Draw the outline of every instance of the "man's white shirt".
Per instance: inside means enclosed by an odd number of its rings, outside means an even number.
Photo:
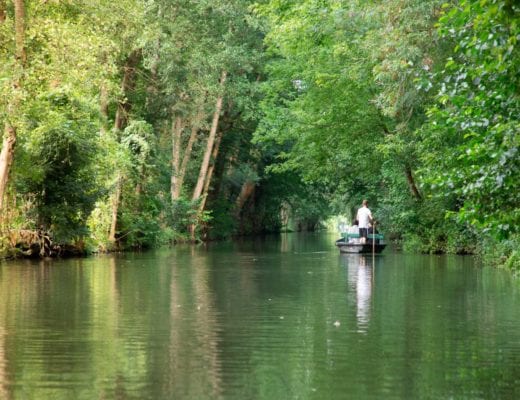
[[[359,228],[368,228],[369,226],[370,219],[372,218],[371,211],[366,206],[362,206],[364,207],[359,208],[357,214],[357,219],[359,223]]]

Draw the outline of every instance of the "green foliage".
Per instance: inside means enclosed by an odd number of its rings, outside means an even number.
[[[110,229],[111,219],[111,206],[110,202],[103,198],[96,202],[95,206],[90,215],[87,221],[87,225],[89,233],[86,243],[88,251],[99,251],[103,252],[108,250],[110,248],[110,244],[108,241],[108,233]]]
[[[445,39],[455,44],[453,52],[446,60],[444,70],[432,76],[432,80],[439,88],[438,103],[429,110],[430,123],[423,130],[423,159],[425,163],[423,174],[434,196],[456,196],[458,203],[453,211],[460,221],[470,223],[485,234],[501,240],[518,231],[520,224],[520,195],[518,189],[520,178],[520,158],[518,152],[520,141],[519,131],[520,99],[516,88],[520,85],[518,71],[520,56],[517,44],[519,34],[520,10],[518,6],[508,1],[497,1],[478,2],[462,1],[460,7],[448,8],[440,23],[440,31]]]
[[[497,243],[495,240],[486,240],[483,247],[483,257],[486,264],[500,266],[504,267],[518,274],[520,273],[520,254],[519,250],[520,246],[520,235],[512,235],[507,239]]]
[[[189,235],[187,230],[189,226],[197,223],[197,211],[199,203],[191,201],[182,197],[174,202],[171,207],[171,214],[170,219],[172,228],[180,235],[180,239],[188,239]],[[206,216],[205,221],[206,223],[208,220],[208,216]]]
[[[128,162],[128,173],[132,176],[132,180],[136,185],[141,183],[146,168],[150,169],[154,167],[152,162],[156,148],[156,138],[154,134],[153,126],[145,121],[131,121],[122,134],[121,143],[123,149],[127,151],[129,157]]]
[[[351,2],[347,4],[332,1],[318,2],[310,1],[283,3],[273,1],[258,7],[258,12],[266,18],[267,30],[266,41],[273,56],[267,66],[269,78],[264,85],[265,98],[260,105],[264,116],[255,134],[255,140],[273,159],[267,169],[274,172],[293,171],[312,189],[327,193],[326,203],[330,204],[329,212],[351,215],[365,197],[378,209],[376,215],[385,228],[396,235],[416,229],[421,206],[410,192],[404,172],[417,167],[417,140],[413,132],[424,121],[423,104],[428,96],[416,88],[415,79],[423,69],[431,64],[436,42],[433,24],[440,1],[393,1],[382,3]]]
[[[380,160],[370,149],[382,140],[383,133],[378,112],[370,103],[372,86],[360,84],[370,79],[370,64],[354,62],[367,56],[366,51],[358,44],[365,31],[361,16],[348,17],[354,6],[348,5],[344,7],[332,2],[325,2],[331,8],[322,8],[315,2],[307,1],[300,3],[284,3],[272,2],[258,9],[267,19],[267,31],[266,41],[273,56],[267,65],[269,79],[263,85],[264,98],[260,104],[263,114],[263,118],[255,134],[255,140],[269,157],[268,171],[299,176],[298,180],[308,186],[308,192],[319,188],[336,188],[335,192],[343,197],[344,202],[334,202],[332,196],[325,200],[321,199],[322,210],[298,205],[307,204],[305,190],[295,189],[292,209],[299,214],[297,218],[304,218],[306,212],[311,219],[323,214],[323,209],[331,202],[336,203],[336,212],[343,212],[360,190],[366,194],[374,185]]]
[[[256,8],[266,23],[266,42],[272,58],[267,65],[268,79],[264,86],[265,97],[260,105],[264,115],[254,138],[274,160],[268,167],[272,172],[295,171],[305,182],[333,187],[329,200],[335,212],[350,214],[363,197],[370,200],[381,227],[396,239],[404,239],[406,248],[428,252],[473,253],[487,234],[500,239],[517,230],[519,225],[518,162],[518,61],[518,6],[509,1],[462,1],[444,5],[439,1],[338,2],[309,0],[300,2],[269,2]]]
[[[238,220],[233,214],[233,204],[224,198],[220,198],[213,202],[212,201],[211,228],[207,232],[207,239],[216,240],[228,239],[232,234],[236,232],[238,227]],[[207,225],[205,228],[209,228]]]
[[[143,195],[137,196],[130,194],[131,187],[127,187],[125,191],[124,201],[122,205],[122,210],[118,225],[119,234],[117,239],[127,248],[150,248],[165,244],[172,240],[174,236],[173,228],[169,226],[164,226],[160,218],[160,214],[166,205],[159,198]]]
[[[69,94],[61,92],[55,92],[38,99],[27,114],[27,134],[22,137],[16,162],[15,171],[17,178],[17,193],[21,196],[27,196],[35,202],[28,215],[32,217],[35,227],[50,231],[57,242],[67,242],[87,235],[86,221],[102,191],[97,184],[96,177],[95,154],[99,151],[97,139],[98,131],[92,120],[93,111],[90,105],[76,99]]]

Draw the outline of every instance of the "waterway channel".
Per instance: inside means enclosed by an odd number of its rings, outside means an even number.
[[[0,263],[0,400],[31,399],[359,399],[520,399],[520,283],[507,272],[479,266],[472,257],[404,255],[388,249],[380,256],[340,255],[334,245],[334,234],[285,235],[261,239],[193,246],[180,246],[148,252],[51,261],[16,261]]]

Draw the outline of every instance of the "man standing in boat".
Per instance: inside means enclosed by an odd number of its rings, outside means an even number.
[[[362,243],[365,243],[366,241],[369,226],[373,221],[372,215],[370,210],[368,207],[368,202],[365,198],[362,203],[362,207],[358,209],[356,217],[359,223],[359,231]]]

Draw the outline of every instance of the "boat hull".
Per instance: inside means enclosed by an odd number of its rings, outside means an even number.
[[[369,254],[371,254],[374,250],[374,253],[381,253],[385,248],[387,244],[381,243],[377,243],[374,245],[371,243],[367,243],[363,244],[359,243],[346,243],[343,239],[339,239],[341,240],[336,241],[336,245],[339,249],[341,253]]]

